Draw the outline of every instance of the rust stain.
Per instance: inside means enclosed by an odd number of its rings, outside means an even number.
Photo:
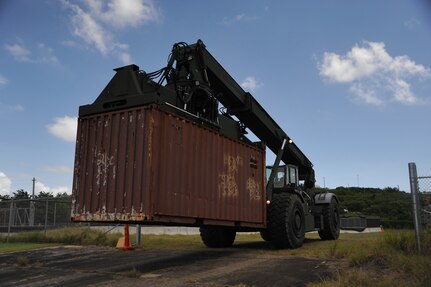
[[[86,212],[88,213],[72,214],[72,217],[73,215],[75,221],[91,221],[102,222],[107,221],[105,222],[120,221],[145,221],[147,217],[144,213],[136,213],[138,212],[130,213],[117,213],[119,212],[111,213],[92,213]]]
[[[149,161],[151,164],[152,154],[152,145],[153,137],[154,127],[155,121],[153,116],[151,115],[149,120],[150,122],[149,126],[148,143],[148,155]]]
[[[223,197],[238,197],[238,185],[236,179],[236,174],[238,173],[239,167],[243,165],[243,159],[239,156],[224,155],[224,166],[227,172],[219,174],[219,179],[218,186],[219,194]]]

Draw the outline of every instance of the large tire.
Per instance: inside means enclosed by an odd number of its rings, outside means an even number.
[[[214,248],[221,248],[228,247],[232,246],[236,236],[236,232],[235,229],[229,227],[215,226],[203,226],[199,228],[200,232],[200,235],[203,242],[207,247]]]
[[[318,231],[319,235],[322,240],[334,240],[338,239],[340,232],[340,222],[339,205],[336,199],[333,196],[330,203],[323,207],[322,213],[323,217],[323,230]]]
[[[305,217],[302,203],[297,195],[288,193],[281,193],[279,194],[274,194],[271,204],[268,208],[269,226],[269,235],[275,248],[298,248],[302,246],[305,238]]]

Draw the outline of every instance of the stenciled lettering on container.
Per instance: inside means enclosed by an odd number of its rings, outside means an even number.
[[[256,181],[257,180],[253,177],[249,177],[247,180],[246,185],[246,187],[249,192],[250,200],[254,200],[258,201],[262,198],[261,197],[260,183]]]
[[[225,172],[219,174],[218,190],[220,195],[224,197],[238,197],[238,185],[236,180],[236,176],[238,173],[239,167],[243,166],[243,159],[239,156],[224,155],[223,163],[224,163]]]
[[[109,156],[105,153],[99,152],[97,156],[97,162],[96,160],[97,169],[96,182],[98,187],[100,188],[101,182],[102,180],[102,186],[105,186],[107,182],[107,176],[109,168],[114,165],[114,156]]]

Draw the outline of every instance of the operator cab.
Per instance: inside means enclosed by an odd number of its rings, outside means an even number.
[[[294,188],[298,186],[299,185],[298,168],[297,166],[293,165],[283,165],[278,167],[275,171],[275,175],[273,185],[274,188],[282,188],[287,187]],[[270,175],[273,168],[272,166],[267,166],[266,169],[266,178],[268,182]]]

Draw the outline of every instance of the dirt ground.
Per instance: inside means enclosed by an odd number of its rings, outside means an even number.
[[[305,286],[311,282],[315,282],[334,275],[342,262],[336,261],[268,254],[265,250],[260,250],[259,246],[251,244],[238,244],[231,248],[221,249],[209,249],[205,248],[192,250],[145,250],[121,251],[114,248],[89,246],[66,246],[22,252],[0,254],[0,286],[60,286],[64,287],[73,286],[114,286],[118,287],[151,286],[169,287],[174,286],[207,286],[211,287],[226,286]],[[17,263],[27,260],[28,264],[21,266]]]

